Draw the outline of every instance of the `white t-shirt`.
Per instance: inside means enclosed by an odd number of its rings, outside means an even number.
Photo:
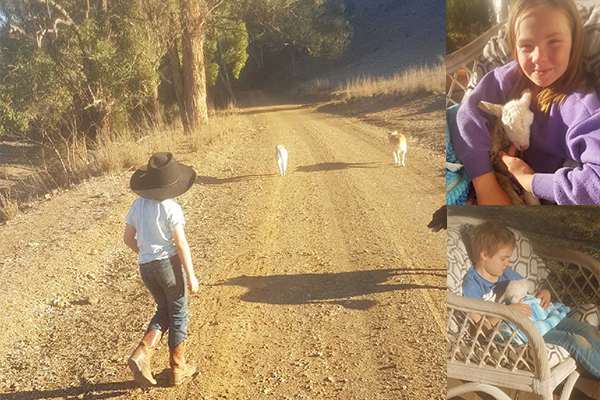
[[[139,264],[172,257],[176,254],[176,250],[172,234],[172,232],[179,224],[185,224],[183,213],[179,204],[170,199],[162,201],[152,200],[141,197],[139,197],[133,203],[126,217],[127,224],[134,226],[136,230],[137,244],[140,251],[138,260]]]

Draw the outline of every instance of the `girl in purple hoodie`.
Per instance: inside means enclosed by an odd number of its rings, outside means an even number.
[[[572,0],[517,0],[511,9],[508,25],[508,39],[514,61],[491,71],[482,79],[458,111],[452,137],[455,153],[464,165],[476,191],[478,204],[511,204],[507,194],[500,186],[495,178],[489,156],[492,145],[490,133],[495,118],[478,109],[477,105],[481,100],[501,104],[521,95],[526,88],[533,92],[531,108],[535,115],[531,130],[530,148],[521,153],[512,145],[507,154],[502,153],[502,160],[510,173],[523,188],[539,198],[560,204],[583,205],[600,205],[600,101],[593,87],[593,77],[586,74],[582,55],[584,32],[577,8]]]

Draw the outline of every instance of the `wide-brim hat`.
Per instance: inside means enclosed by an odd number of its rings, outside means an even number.
[[[195,181],[196,175],[195,171],[190,167],[176,162],[171,152],[161,152],[153,154],[147,165],[142,167],[135,171],[130,180],[130,186],[133,191],[140,196],[146,198],[160,201],[176,197],[184,193],[191,188]]]

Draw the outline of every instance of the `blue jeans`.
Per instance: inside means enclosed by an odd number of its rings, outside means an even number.
[[[170,258],[154,261],[140,265],[140,272],[144,283],[151,293],[157,305],[157,310],[150,322],[146,332],[157,329],[163,332],[169,331],[169,349],[173,349],[187,338],[188,313],[187,302],[187,286],[185,283],[183,268],[178,256],[174,256]]]
[[[564,348],[588,371],[597,378],[600,379],[600,331],[591,324],[568,318],[564,318],[555,328],[547,332],[543,337],[546,343],[559,345]]]

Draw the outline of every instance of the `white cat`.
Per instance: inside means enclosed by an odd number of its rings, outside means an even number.
[[[404,162],[405,155],[407,151],[407,142],[405,136],[402,134],[398,134],[397,130],[392,132],[388,133],[388,137],[389,143],[392,148],[394,159],[395,164],[405,166],[405,160]]]
[[[287,170],[288,160],[288,153],[287,151],[283,145],[278,145],[276,146],[275,155],[276,157],[279,170],[281,176],[285,176]]]

